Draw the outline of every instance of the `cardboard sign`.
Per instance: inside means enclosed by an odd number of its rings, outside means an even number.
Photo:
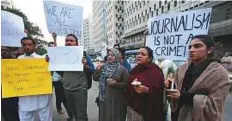
[[[211,8],[206,8],[208,9],[200,9],[192,11],[165,14],[160,16],[156,16],[150,19],[149,18],[148,27],[149,32],[147,38],[146,45],[153,49],[154,57],[156,59],[163,58],[171,60],[186,60],[188,57],[188,46],[193,36],[203,34],[207,35],[208,33],[209,26],[211,17]]]
[[[48,63],[44,60],[46,59],[2,59],[2,66],[1,70],[2,78],[1,76],[2,84],[2,97],[5,98],[23,96],[36,95],[47,94],[51,94],[52,92],[52,83],[51,74],[48,70]]]

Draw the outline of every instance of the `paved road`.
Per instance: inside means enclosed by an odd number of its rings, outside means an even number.
[[[95,99],[98,94],[98,82],[94,82],[93,80],[93,84],[92,87],[88,92],[88,115],[89,121],[98,121],[98,108],[95,102]],[[53,97],[53,121],[66,121],[65,119],[68,117],[67,114],[61,114],[63,115],[58,114],[56,109],[55,102],[55,97]]]
[[[97,82],[93,82],[93,86],[92,87],[88,92],[88,115],[89,121],[98,121],[98,108],[96,104],[94,103],[95,99],[96,95],[97,97],[98,91],[98,84]],[[225,110],[224,121],[231,121],[232,117],[232,93],[227,97],[225,105]],[[53,121],[66,121],[65,119],[67,118],[67,114],[63,114],[61,115],[57,113],[55,103],[55,96],[53,99]],[[4,121],[3,118],[2,121]]]

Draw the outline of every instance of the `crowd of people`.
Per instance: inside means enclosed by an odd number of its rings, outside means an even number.
[[[64,112],[61,106],[62,102],[69,117],[66,121],[88,121],[87,106],[88,89],[90,89],[92,84],[92,79],[99,82],[99,93],[96,97],[96,102],[99,108],[99,121],[167,121],[167,115],[169,104],[171,108],[171,121],[222,121],[225,99],[229,92],[230,82],[227,72],[223,66],[219,63],[220,59],[215,58],[214,51],[214,41],[209,35],[195,35],[192,39],[189,45],[189,59],[182,65],[178,68],[170,60],[160,59],[158,64],[154,64],[153,50],[145,46],[140,48],[136,56],[136,66],[132,69],[125,58],[125,50],[119,46],[114,46],[114,48],[108,50],[107,55],[104,60],[99,61],[95,68],[89,56],[84,52],[82,60],[84,71],[57,71],[51,72],[52,80],[56,97],[56,106],[58,114],[63,114]],[[38,115],[40,121],[52,121],[52,94],[28,96],[9,98],[2,98],[2,114],[5,121],[35,121],[35,116]],[[36,41],[31,38],[25,37],[20,40],[24,51],[16,59],[35,58],[45,58],[35,53]],[[68,34],[65,39],[65,46],[79,46],[77,37],[72,34]],[[2,59],[11,59],[10,52],[8,48],[2,47]],[[49,43],[48,47],[56,47],[56,34],[53,34],[54,42]],[[46,54],[46,61],[49,62],[49,58]]]

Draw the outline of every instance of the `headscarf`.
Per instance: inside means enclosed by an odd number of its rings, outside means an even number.
[[[115,58],[115,61],[113,62],[109,62],[109,61],[108,59],[105,65],[104,65],[102,73],[99,80],[99,97],[100,101],[104,101],[105,99],[105,86],[107,78],[111,78],[116,72],[120,64],[119,51],[116,49],[111,49],[110,51],[112,52]]]

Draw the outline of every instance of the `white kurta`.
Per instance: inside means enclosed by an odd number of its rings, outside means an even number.
[[[19,97],[19,101],[18,106],[19,104],[19,110],[22,111],[32,111],[40,109],[45,107],[49,105],[49,103],[52,99],[52,95],[50,94],[47,94],[43,95],[39,95],[31,96],[27,96]],[[19,56],[18,59],[35,58],[45,58],[35,53],[32,54],[30,56],[22,55]]]

